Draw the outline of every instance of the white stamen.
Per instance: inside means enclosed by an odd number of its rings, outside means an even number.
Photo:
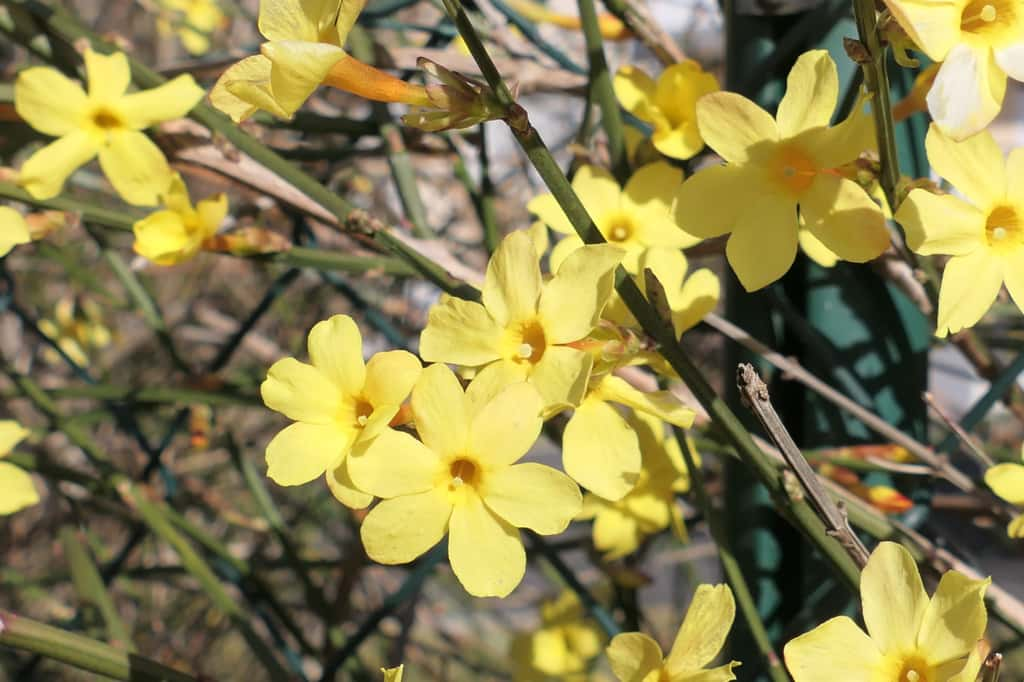
[[[464,483],[463,479],[459,476],[454,476],[451,480],[451,485],[453,488],[457,488],[461,487]]]
[[[996,20],[997,16],[996,8],[990,4],[986,4],[982,9],[979,16],[985,23],[990,23]]]
[[[531,344],[523,342],[519,347],[517,353],[520,358],[525,359],[529,359],[534,354],[534,349]]]
[[[796,169],[791,166],[786,166],[783,170],[784,176],[788,178],[794,177],[796,174]]]
[[[368,417],[365,415],[359,415],[356,420],[357,422],[360,426],[364,426],[366,425],[368,421]]]
[[[908,670],[905,676],[907,682],[919,682],[920,678],[920,674],[915,670]]]

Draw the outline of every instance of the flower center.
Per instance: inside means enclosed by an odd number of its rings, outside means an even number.
[[[983,38],[985,42],[989,43],[1001,40],[1007,34],[1013,34],[1012,30],[1016,22],[1016,11],[1015,0],[971,0],[964,9],[961,18],[961,31]]]
[[[635,230],[635,226],[631,218],[626,215],[618,214],[606,223],[606,228],[604,231],[606,239],[613,243],[620,243],[628,241],[634,236]]]
[[[796,145],[790,144],[780,147],[771,158],[768,165],[771,178],[780,189],[793,196],[798,196],[810,187],[818,171],[817,167],[812,158]]]
[[[514,332],[513,361],[521,363],[526,362],[534,364],[540,361],[546,349],[546,341],[543,326],[535,319],[520,323],[518,329]]]
[[[368,421],[373,412],[373,407],[369,402],[364,399],[358,399],[355,406],[355,418],[356,424],[360,427],[364,427]]]
[[[894,682],[933,682],[933,679],[931,667],[923,660],[919,657],[913,656],[904,661],[898,676]]]
[[[101,107],[95,110],[92,114],[92,123],[102,130],[108,130],[123,127],[123,122],[118,114],[106,108]]]
[[[475,487],[479,484],[480,474],[478,467],[473,461],[465,458],[460,458],[453,461],[449,467],[449,475],[448,488],[449,492],[455,493],[465,486]]]
[[[1024,227],[1015,208],[1011,206],[997,206],[990,213],[986,222],[986,236],[989,247],[998,252],[1007,252],[1016,250],[1024,244]]]

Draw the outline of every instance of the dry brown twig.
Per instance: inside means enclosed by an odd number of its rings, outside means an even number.
[[[745,406],[751,410],[780,451],[788,466],[795,476],[827,529],[828,534],[837,540],[861,569],[866,565],[869,555],[868,551],[852,529],[843,507],[835,502],[820,483],[817,476],[798,448],[771,404],[767,386],[751,365],[746,363],[737,366],[737,384]]]

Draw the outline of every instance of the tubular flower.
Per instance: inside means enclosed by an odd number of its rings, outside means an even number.
[[[0,257],[5,256],[17,245],[25,244],[31,242],[31,234],[27,223],[24,217],[14,209],[4,206],[0,206]]]
[[[645,634],[632,632],[616,635],[606,651],[614,674],[622,682],[646,682],[650,681],[681,682],[727,681],[736,679],[732,671],[739,663],[735,661],[709,670],[705,669],[721,651],[735,616],[735,602],[730,588],[725,584],[715,585],[701,584],[697,588],[668,656],[663,658],[663,653],[658,643]]]
[[[6,515],[14,513],[39,502],[39,496],[31,477],[27,472],[13,464],[0,461],[0,515]],[[0,459],[8,455],[16,445],[28,435],[28,431],[14,420],[0,420]]]
[[[1002,463],[989,468],[985,473],[985,482],[994,493],[1011,504],[1024,508],[1024,464],[1010,463]],[[1007,530],[1009,536],[1015,538],[1024,538],[1024,515],[1019,514],[1010,523]],[[1024,461],[1024,447],[1022,447],[1022,461]]]
[[[919,188],[911,191],[894,216],[906,229],[908,247],[922,255],[945,254],[952,256],[945,266],[940,289],[936,335],[942,337],[975,324],[994,302],[1004,281],[1016,305],[1024,311],[1024,149],[1014,150],[1005,161],[999,147],[987,130],[959,144],[946,136],[933,124],[926,137],[926,150],[933,169],[962,193],[968,201],[949,195],[936,195]]]
[[[176,32],[182,44],[189,53],[195,56],[205,54],[210,48],[210,37],[216,30],[225,26],[227,22],[226,18],[218,3],[214,0],[161,0],[159,4],[172,15],[158,18],[158,29],[163,33]]]
[[[274,363],[260,389],[266,406],[296,421],[275,435],[267,447],[268,476],[281,486],[301,485],[325,474],[328,486],[337,499],[350,508],[364,508],[373,498],[352,484],[348,469],[349,453],[356,447],[365,446],[381,433],[398,412],[420,374],[421,364],[416,357],[405,351],[389,351],[376,354],[364,365],[361,335],[354,321],[347,315],[336,315],[313,326],[308,337],[308,350],[312,365],[286,357]]]
[[[946,134],[957,140],[962,140],[979,132],[991,123],[1001,109],[1006,90],[1007,77],[1024,82],[1024,10],[1018,0],[884,0],[892,15],[925,54],[935,62],[943,62],[927,97],[928,108],[934,120]]]
[[[136,222],[133,226],[135,238],[134,249],[137,253],[159,265],[172,265],[191,259],[201,248],[204,241],[214,236],[228,209],[227,197],[222,193],[201,201],[193,208],[187,188],[179,174],[175,174],[167,190],[162,197],[162,202],[165,207]]]
[[[382,668],[381,671],[383,675],[384,682],[402,682],[403,676],[404,664],[393,668],[386,669]]]
[[[698,125],[705,140],[728,164],[699,171],[680,187],[676,209],[677,222],[687,231],[704,239],[730,233],[726,248],[727,260],[746,290],[755,291],[779,279],[792,266],[797,250],[800,217],[809,232],[844,261],[864,262],[879,256],[889,245],[889,237],[882,211],[857,183],[842,176],[835,168],[855,160],[859,154],[873,146],[872,121],[859,106],[844,122],[831,129],[828,125],[837,101],[838,81],[836,66],[826,51],[816,50],[802,54],[789,74],[786,91],[775,119],[746,98],[727,91],[704,96],[697,104]]]
[[[542,603],[540,607],[541,621],[539,628],[514,637],[511,648],[511,655],[515,668],[514,679],[518,682],[531,682],[553,678],[562,680],[569,676],[581,676],[584,680],[588,662],[600,654],[603,642],[602,632],[595,622],[584,619],[584,612],[578,597],[570,590],[565,590],[556,599]]]
[[[839,682],[869,680],[873,682],[974,682],[981,666],[978,643],[985,631],[987,618],[983,595],[991,579],[973,580],[956,571],[948,571],[942,577],[931,600],[924,589],[916,564],[908,551],[896,543],[882,541],[872,553],[861,575],[861,593],[863,616],[869,635],[865,633],[847,616],[836,617],[787,643],[784,649],[785,662],[795,682]]]
[[[565,429],[563,437],[563,467],[570,476],[594,494],[611,501],[620,500],[636,487],[640,479],[642,466],[641,444],[633,428],[611,403],[617,403],[649,414],[660,420],[685,428],[691,426],[695,416],[693,411],[686,407],[670,391],[641,392],[620,377],[609,374],[591,377],[585,398],[576,408]]]
[[[642,465],[635,487],[618,501],[610,502],[590,492],[584,496],[583,507],[578,520],[593,519],[593,541],[596,548],[604,553],[604,560],[614,560],[636,552],[646,537],[672,526],[678,537],[685,540],[686,532],[682,514],[675,502],[675,494],[686,492],[690,486],[689,477],[679,446],[674,437],[666,437],[663,422],[654,416],[635,411],[627,420],[638,439],[642,460]]]
[[[625,250],[623,265],[628,271],[636,273],[639,256],[647,248],[653,246],[683,248],[697,244],[701,240],[681,230],[672,215],[673,203],[683,177],[682,171],[665,162],[657,162],[638,169],[622,189],[608,171],[594,166],[582,166],[573,178],[572,186],[607,242]],[[559,263],[570,253],[583,244],[552,194],[544,194],[533,198],[528,204],[528,209],[555,231],[569,236],[560,241],[552,253],[552,260]]]
[[[466,367],[501,366],[501,374],[512,380],[529,382],[540,392],[547,412],[553,413],[579,403],[583,396],[592,365],[591,355],[573,345],[587,337],[599,322],[601,313],[612,292],[614,269],[622,257],[622,251],[608,245],[585,246],[566,259],[551,280],[543,282],[533,240],[527,231],[515,231],[505,237],[493,255],[487,267],[481,304],[445,295],[430,311],[427,325],[420,338],[420,354],[425,361],[454,363]]]
[[[144,91],[126,94],[131,78],[128,60],[123,53],[104,55],[86,49],[84,59],[89,93],[52,67],[32,67],[21,72],[15,82],[15,106],[18,114],[35,130],[59,138],[36,152],[22,165],[18,182],[36,199],[52,198],[60,192],[66,179],[78,168],[98,155],[100,166],[117,193],[130,204],[153,206],[171,181],[171,171],[161,150],[141,131],[157,123],[185,116],[202,97],[203,91],[187,73],[158,87]]]
[[[696,103],[702,96],[720,90],[719,82],[714,75],[704,71],[696,61],[686,60],[666,68],[655,81],[639,68],[628,65],[618,69],[613,82],[615,93],[621,105],[639,119],[652,125],[654,129],[652,141],[657,150],[668,157],[685,160],[695,156],[705,145],[698,127],[696,111]]]
[[[467,591],[474,596],[506,596],[520,583],[525,571],[525,551],[517,528],[528,528],[542,535],[560,534],[580,509],[580,489],[563,473],[538,463],[515,463],[528,451],[540,433],[543,402],[536,389],[524,382],[509,385],[496,379],[496,372],[480,374],[464,391],[452,370],[438,363],[425,369],[412,392],[411,411],[422,442],[405,433],[389,429],[381,433],[364,451],[350,457],[349,469],[358,487],[384,499],[367,514],[360,534],[369,557],[384,564],[400,564],[414,560],[448,535],[448,554],[453,572]]]

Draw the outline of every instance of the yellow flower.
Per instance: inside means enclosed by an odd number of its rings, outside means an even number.
[[[956,571],[948,571],[942,577],[931,600],[924,589],[916,564],[908,551],[896,543],[882,541],[873,552],[861,575],[861,592],[863,616],[869,634],[865,634],[848,616],[836,617],[787,643],[784,649],[785,662],[795,682],[835,682],[861,680],[876,682],[974,682],[981,664],[977,644],[984,634],[987,618],[983,597],[990,579],[975,581]]]
[[[16,465],[5,462],[0,462],[0,515],[6,515],[14,513],[39,502],[39,497],[30,475]],[[16,444],[25,438],[29,432],[14,420],[0,420],[0,460],[10,453]]]
[[[382,668],[381,671],[383,674],[384,682],[402,682],[404,668],[404,664],[397,667],[386,669]]]
[[[720,283],[716,275],[706,267],[688,274],[688,263],[685,255],[679,250],[653,247],[644,251],[638,260],[638,273],[650,269],[664,288],[668,304],[671,311],[674,330],[677,337],[698,324],[707,314],[715,309],[720,297]],[[614,295],[605,312],[604,317],[623,326],[638,327],[638,323],[619,296]],[[640,288],[646,295],[646,279],[641,276],[636,279]]]
[[[684,428],[691,426],[695,416],[693,411],[685,406],[669,391],[641,392],[620,377],[609,374],[591,377],[585,398],[576,408],[565,429],[563,436],[563,467],[570,476],[593,493],[610,501],[620,500],[636,486],[640,480],[642,463],[641,444],[633,427],[611,403],[624,405]]]
[[[154,205],[171,180],[171,171],[161,150],[141,131],[157,123],[185,116],[202,97],[203,91],[189,74],[183,74],[156,88],[127,94],[131,79],[128,60],[123,53],[104,55],[86,49],[84,59],[89,93],[52,67],[32,67],[19,73],[15,85],[15,106],[18,114],[36,131],[59,138],[36,152],[22,165],[18,182],[36,199],[56,197],[72,172],[98,155],[100,166],[113,187],[126,202],[138,205]]]
[[[699,171],[681,186],[676,207],[677,222],[687,231],[706,239],[731,232],[726,248],[727,260],[746,290],[755,291],[779,279],[791,267],[797,251],[799,224],[797,209],[807,229],[830,250],[846,261],[864,262],[879,256],[889,245],[889,237],[882,211],[857,183],[841,176],[835,169],[854,160],[873,145],[871,119],[858,107],[846,121],[833,128],[828,127],[837,101],[838,81],[836,66],[826,51],[814,50],[800,56],[789,75],[785,93],[775,119],[748,99],[732,92],[706,94],[697,104],[698,125],[705,140],[728,164]]]
[[[642,465],[635,487],[620,500],[611,502],[591,493],[585,495],[579,519],[593,519],[593,541],[596,548],[603,552],[605,560],[614,560],[635,552],[646,537],[672,526],[680,539],[685,539],[686,535],[682,514],[674,499],[676,494],[689,490],[689,476],[677,442],[673,436],[666,437],[664,423],[656,417],[637,411],[628,420],[639,441]]]
[[[613,672],[621,682],[687,682],[694,681],[723,682],[736,679],[731,669],[741,664],[734,661],[710,670],[705,669],[721,651],[735,615],[735,604],[731,590],[724,584],[714,586],[703,584],[698,587],[668,656],[663,658],[663,653],[658,643],[645,634],[634,632],[618,634],[606,650]]]
[[[718,81],[714,75],[704,71],[696,61],[686,60],[666,68],[655,81],[639,68],[628,65],[618,69],[613,82],[616,96],[623,107],[639,119],[652,125],[654,129],[652,141],[656,149],[666,156],[679,159],[688,159],[696,155],[705,145],[698,127],[696,112],[696,102],[704,95],[721,90]]]
[[[985,473],[985,482],[994,493],[1011,504],[1024,508],[1024,464],[1008,463],[1002,463],[989,468]],[[1007,530],[1009,536],[1015,538],[1024,538],[1024,514],[1019,514],[1010,523]],[[1022,447],[1022,460],[1024,460],[1024,447]]]
[[[31,234],[27,223],[24,217],[14,209],[4,206],[0,206],[0,257],[5,256],[17,245],[25,244],[31,242]]]
[[[104,323],[102,310],[93,300],[85,299],[78,306],[72,297],[63,297],[56,302],[53,319],[43,319],[39,321],[39,330],[49,338],[80,368],[89,365],[89,352],[105,347],[111,343],[111,332]],[[45,348],[43,357],[49,363],[56,364],[64,362],[58,353],[51,348]]]
[[[214,31],[223,27],[226,23],[226,18],[218,3],[214,0],[161,0],[161,5],[173,13],[180,13],[180,16],[161,16],[158,22],[158,28],[162,32],[176,31],[185,49],[192,55],[203,55],[210,49],[210,36]]]
[[[942,337],[975,324],[994,302],[1004,281],[1015,303],[1024,310],[1024,149],[1015,149],[1005,161],[999,147],[987,130],[958,144],[933,125],[926,136],[926,150],[933,169],[963,194],[968,201],[949,195],[937,195],[920,188],[912,190],[894,217],[905,227],[909,248],[922,255],[945,254],[952,256],[945,266],[940,289],[936,335]]]
[[[511,655],[515,668],[514,679],[518,682],[531,682],[552,677],[560,679],[585,673],[589,661],[600,654],[604,637],[601,630],[596,624],[584,618],[583,608],[576,594],[570,590],[565,590],[556,599],[541,603],[541,624],[538,629],[515,636],[511,646]]]
[[[924,53],[935,62],[943,62],[927,97],[928,108],[933,118],[943,131],[955,139],[962,140],[983,130],[1000,111],[1006,90],[1007,75],[1017,81],[1024,81],[1024,10],[1018,0],[886,0],[886,4],[893,16]]]
[[[542,535],[560,534],[580,509],[581,495],[577,486],[565,474],[539,463],[515,464],[535,442],[541,430],[543,401],[535,389],[528,383],[505,384],[494,372],[479,375],[464,392],[454,373],[445,364],[427,366],[412,392],[411,409],[420,441],[405,433],[387,428],[364,451],[349,457],[349,470],[357,487],[384,499],[367,514],[360,531],[369,558],[384,564],[401,564],[414,560],[448,535],[448,555],[453,572],[471,595],[505,597],[520,583],[525,571],[526,556],[518,528],[528,528]]]
[[[281,486],[301,485],[325,474],[329,488],[338,500],[351,508],[364,508],[373,498],[353,485],[348,470],[349,453],[354,447],[365,445],[381,433],[398,412],[420,374],[421,364],[416,357],[406,351],[389,351],[376,354],[364,365],[360,332],[352,318],[345,315],[336,315],[313,326],[308,337],[308,350],[312,365],[286,358],[273,363],[260,389],[265,405],[297,422],[279,432],[267,446],[268,476]]]
[[[163,208],[136,222],[133,227],[135,237],[134,250],[141,255],[159,265],[173,265],[190,259],[200,250],[204,241],[215,235],[228,210],[228,201],[223,192],[201,201],[193,208],[187,188],[179,174],[174,174],[173,179],[162,197]]]
[[[500,373],[518,381],[528,380],[541,394],[548,413],[577,404],[582,398],[592,365],[591,355],[572,345],[582,340],[593,330],[612,291],[614,270],[622,256],[621,250],[607,245],[585,246],[567,258],[550,281],[543,282],[533,240],[527,231],[515,231],[505,237],[488,263],[480,304],[445,295],[430,311],[428,323],[420,338],[420,353],[424,360],[473,367],[497,364],[502,366]]]
[[[582,166],[572,180],[572,186],[605,239],[610,243],[625,250],[623,265],[628,271],[636,273],[638,257],[649,246],[683,248],[696,244],[701,240],[681,230],[672,215],[673,203],[683,177],[682,171],[665,162],[657,162],[638,169],[622,189],[608,171],[594,166]],[[583,244],[552,194],[545,194],[532,198],[527,208],[557,232],[567,235],[555,248],[551,258],[559,263]]]
[[[580,17],[561,14],[553,11],[543,4],[530,0],[509,0],[507,4],[524,17],[534,23],[547,23],[569,29],[581,29]],[[605,40],[624,40],[632,37],[632,33],[618,18],[612,15],[603,13],[598,15],[598,28],[601,35]]]

